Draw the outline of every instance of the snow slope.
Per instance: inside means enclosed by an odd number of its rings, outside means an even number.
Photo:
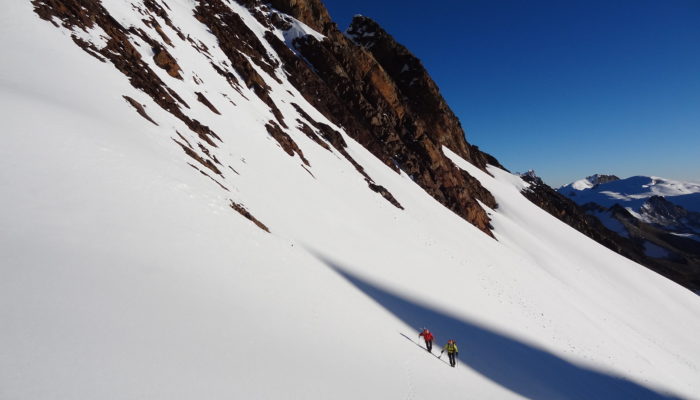
[[[369,188],[361,175],[338,152],[323,149],[292,126],[289,133],[311,163],[306,171],[298,155],[288,156],[263,128],[271,112],[248,88],[236,93],[201,57],[164,26],[176,45],[171,51],[184,71],[181,82],[154,68],[192,107],[191,113],[223,138],[214,155],[230,166],[215,183],[187,164],[191,160],[173,140],[176,130],[192,142],[197,138],[179,121],[134,87],[109,64],[101,63],[74,45],[67,34],[35,16],[29,3],[10,2],[0,17],[0,46],[6,56],[0,67],[0,108],[4,125],[0,150],[0,319],[0,399],[181,399],[474,398],[483,399],[700,398],[700,346],[695,337],[700,328],[700,301],[696,295],[591,241],[527,201],[519,192],[526,183],[502,170],[490,167],[491,177],[444,149],[456,164],[480,180],[495,195],[500,207],[492,213],[495,241],[436,202],[403,174],[395,174],[344,133],[349,153],[377,183],[386,187],[405,208],[399,210]],[[451,336],[460,344],[460,363],[455,370],[417,347],[417,327],[431,326],[441,346]],[[174,23],[207,45],[214,58],[222,58],[214,38],[192,15],[190,0],[169,2]],[[283,79],[280,84],[259,70],[272,89],[274,101],[292,122],[297,114],[289,102],[298,102],[313,118],[331,125]],[[131,1],[109,0],[102,3],[121,23],[142,26],[140,16],[130,10]],[[191,77],[196,73],[221,116],[197,102]],[[231,201],[242,204],[271,230],[268,234],[228,207]],[[145,121],[121,96],[136,98],[158,125]],[[247,10],[231,2],[231,6],[256,33],[264,32]],[[99,42],[99,32],[91,32],[90,39]]]

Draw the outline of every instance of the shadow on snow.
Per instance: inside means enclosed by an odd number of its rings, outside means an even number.
[[[419,304],[374,285],[362,279],[321,255],[314,253],[316,257],[327,265],[383,307],[409,325],[414,327],[426,325],[444,339],[454,338],[460,346],[460,361],[487,378],[517,394],[532,399],[638,399],[642,400],[680,399],[669,395],[665,395],[626,379],[576,365],[553,354],[477,325],[467,320],[457,318]],[[407,336],[401,335],[423,348]]]

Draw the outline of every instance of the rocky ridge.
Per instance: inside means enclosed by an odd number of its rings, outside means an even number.
[[[657,225],[678,234],[696,235],[700,235],[700,213],[691,211],[673,203],[662,196],[655,195],[648,198],[640,208],[640,218],[645,222]]]
[[[490,232],[489,219],[477,200],[492,208],[497,206],[493,197],[470,175],[456,167],[440,150],[443,145],[484,170],[487,163],[500,165],[495,159],[467,143],[461,124],[446,104],[435,84],[417,59],[373,21],[367,17],[355,16],[345,35],[332,24],[323,24],[324,32],[330,40],[319,41],[309,35],[295,40],[294,45],[324,84],[337,94],[339,105],[333,106],[334,110],[325,110],[326,116],[344,126],[348,132],[388,166],[402,170],[437,200],[484,231]],[[282,11],[294,13],[299,2],[280,2],[275,3]],[[372,33],[372,44],[355,33]],[[396,65],[407,62],[413,66],[409,73]],[[305,18],[307,14],[297,13],[298,18]]]
[[[268,4],[257,0],[239,0],[238,4],[246,8],[266,30],[262,38],[251,30],[233,6],[224,0],[196,1],[192,13],[217,39],[226,60],[216,60],[205,45],[194,39],[171,20],[167,3],[154,0],[144,0],[133,5],[143,17],[143,26],[124,26],[111,16],[98,0],[76,1],[33,0],[35,12],[42,18],[72,32],[98,30],[104,33],[105,47],[83,40],[76,33],[71,36],[77,45],[102,62],[110,62],[129,79],[132,85],[149,95],[157,105],[184,122],[196,138],[180,132],[172,139],[195,161],[191,165],[226,189],[224,168],[215,156],[219,136],[205,124],[189,116],[190,105],[153,68],[162,68],[171,79],[183,80],[183,70],[188,69],[168,49],[183,43],[197,50],[239,94],[244,87],[251,89],[260,100],[268,106],[273,118],[265,125],[269,134],[292,157],[298,156],[306,168],[310,164],[290,133],[293,125],[322,147],[340,152],[366,180],[368,186],[398,208],[402,206],[386,189],[372,180],[344,149],[342,135],[323,122],[314,120],[296,103],[297,115],[284,114],[271,96],[270,79],[278,83],[287,80],[302,94],[305,100],[396,172],[403,171],[435,199],[486,233],[491,235],[489,220],[479,201],[492,208],[497,206],[493,197],[480,183],[445,157],[441,150],[444,145],[483,170],[487,163],[498,165],[498,161],[466,142],[463,129],[418,59],[369,18],[356,17],[346,34],[340,31],[319,0],[275,0]],[[196,99],[215,114],[221,113],[202,92],[198,90]],[[290,15],[325,36],[295,32],[297,22]],[[140,115],[154,123],[143,106],[127,99]],[[145,60],[141,42],[151,47],[152,60]],[[373,32],[373,41],[352,32]]]

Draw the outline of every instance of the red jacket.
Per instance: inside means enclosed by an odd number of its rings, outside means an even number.
[[[434,337],[430,331],[426,330],[419,334],[419,338],[421,336],[423,336],[426,342],[431,341],[435,338]]]

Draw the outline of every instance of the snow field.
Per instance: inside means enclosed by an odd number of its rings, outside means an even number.
[[[492,178],[452,154],[453,161],[481,181],[497,198],[499,210],[491,211],[497,242],[438,204],[406,176],[391,171],[345,134],[349,152],[378,184],[385,186],[406,209],[400,211],[371,190],[343,156],[320,147],[294,128],[296,113],[289,103],[295,101],[316,120],[330,124],[287,83],[280,84],[259,71],[273,89],[273,98],[290,126],[289,133],[310,161],[312,176],[270,138],[262,125],[274,117],[253,93],[243,88],[245,99],[216,74],[204,58],[161,23],[176,47],[168,48],[183,69],[183,82],[172,78],[154,64],[151,68],[193,108],[186,112],[212,128],[224,141],[212,152],[224,163],[224,177],[213,177],[231,191],[227,192],[186,164],[192,162],[172,140],[175,130],[196,141],[184,124],[159,108],[149,97],[133,88],[114,68],[87,55],[51,25],[35,17],[29,4],[8,5],[0,25],[0,46],[14,54],[0,68],[0,107],[5,125],[0,150],[0,255],[0,319],[0,397],[11,399],[69,398],[74,399],[311,398],[592,398],[585,392],[566,391],[567,379],[586,377],[585,383],[610,384],[609,376],[623,376],[634,384],[609,387],[613,399],[629,393],[652,395],[636,385],[698,399],[700,347],[693,338],[700,325],[698,297],[665,279],[603,248],[534,206],[518,193],[524,182],[492,167]],[[401,335],[418,342],[417,327],[433,327],[439,348],[450,335],[459,341],[459,367],[452,370]],[[207,45],[214,60],[225,60],[212,35],[192,17],[190,1],[170,2],[172,22]],[[105,6],[122,24],[142,24],[126,1],[104,1]],[[228,207],[229,200],[240,202],[272,230],[266,234]],[[136,98],[159,126],[142,119],[120,96]],[[223,115],[217,116],[195,99],[194,90],[203,92]],[[256,33],[263,31],[240,6],[235,9]],[[532,367],[540,365],[561,367],[561,375]],[[51,60],[48,70],[36,59]],[[144,61],[153,62],[143,46]],[[192,83],[195,73],[205,84]]]

